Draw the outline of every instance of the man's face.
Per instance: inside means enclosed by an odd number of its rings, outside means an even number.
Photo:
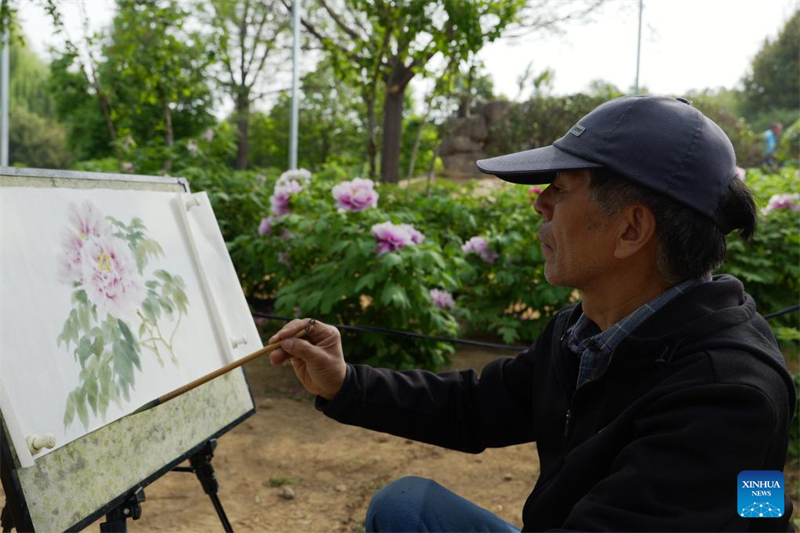
[[[616,261],[613,256],[616,234],[612,217],[604,215],[597,204],[589,197],[590,170],[560,172],[550,186],[540,194],[535,203],[535,210],[544,218],[537,235],[542,245],[545,261],[545,278],[553,285],[566,286],[584,290],[593,287],[602,276],[607,275]]]

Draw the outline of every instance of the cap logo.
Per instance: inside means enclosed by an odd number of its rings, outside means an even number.
[[[577,137],[578,137],[584,132],[586,128],[578,123],[569,130],[569,133]]]

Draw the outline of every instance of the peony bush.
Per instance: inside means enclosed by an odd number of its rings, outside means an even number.
[[[300,188],[280,204],[286,214],[275,214],[271,200],[281,179],[277,174],[243,174],[232,183],[225,177],[226,188],[212,187],[212,200],[243,286],[254,309],[290,316],[312,316],[332,322],[385,327],[435,335],[450,335],[523,345],[533,343],[552,314],[580,296],[569,289],[550,286],[544,279],[542,253],[536,235],[540,219],[532,205],[543,188],[508,185],[498,181],[489,192],[477,182],[458,185],[439,179],[426,196],[424,183],[406,189],[356,178],[339,168],[333,167],[298,181]],[[743,177],[757,195],[762,219],[756,239],[749,246],[733,235],[729,240],[728,262],[722,270],[741,277],[764,315],[794,305],[800,277],[800,242],[798,201],[793,192],[800,189],[797,170],[788,168],[772,175],[750,168]],[[369,333],[343,331],[347,355],[353,360],[402,368],[417,367],[436,368],[446,362],[452,345]],[[770,322],[782,342],[796,352],[799,341],[796,313]]]

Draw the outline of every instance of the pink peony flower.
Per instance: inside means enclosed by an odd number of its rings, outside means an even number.
[[[297,181],[288,181],[283,184],[276,184],[273,194],[270,198],[270,202],[272,207],[272,213],[279,216],[291,213],[291,210],[289,206],[289,201],[292,195],[296,194],[302,191],[303,189],[302,185]]]
[[[97,207],[91,202],[87,200],[79,208],[74,202],[70,202],[68,217],[73,227],[64,229],[62,237],[63,249],[59,258],[59,264],[58,277],[60,281],[70,284],[81,280],[82,273],[81,262],[81,251],[87,240],[97,237],[111,237],[111,226]]]
[[[272,223],[274,222],[276,217],[270,214],[268,217],[262,219],[259,226],[258,230],[258,234],[262,236],[270,233],[272,228]]]
[[[310,183],[311,177],[311,173],[305,169],[296,169],[294,170],[290,170],[283,172],[276,182],[276,188],[280,186],[284,186],[289,183],[294,182],[302,186]]]
[[[412,226],[408,224],[402,224],[401,227],[405,229],[409,233],[411,240],[413,244],[418,244],[422,242],[425,238],[423,234],[417,230]]]
[[[441,309],[450,308],[454,308],[456,305],[451,293],[437,289],[430,289],[430,296],[435,305],[436,305]]]
[[[377,252],[379,255],[396,250],[408,245],[417,244],[423,240],[425,236],[408,224],[396,225],[388,221],[383,223],[373,225],[371,230],[372,234],[378,241],[378,248]]]
[[[487,242],[483,237],[477,236],[470,239],[462,246],[462,252],[466,254],[474,253],[480,257],[485,263],[492,264],[500,256],[496,252],[489,247]]]
[[[132,317],[146,295],[144,282],[138,271],[136,261],[130,249],[123,240],[109,235],[94,237],[86,242],[81,251],[81,264],[83,285],[90,300],[96,305],[99,312],[123,319]]]
[[[529,188],[527,192],[530,195],[538,195],[542,193],[543,189],[537,186],[533,187]]]
[[[376,207],[379,195],[374,189],[374,182],[368,179],[356,178],[351,181],[345,181],[333,187],[332,192],[333,196],[336,200],[339,207],[352,212],[359,212],[371,207]]]
[[[791,194],[776,194],[771,197],[765,210],[766,213],[781,209],[793,211],[798,211],[800,208],[797,203],[800,198],[800,194],[796,193]]]

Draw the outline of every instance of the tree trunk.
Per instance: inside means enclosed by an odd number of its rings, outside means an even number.
[[[248,166],[249,148],[249,111],[250,101],[248,92],[241,88],[237,94],[236,109],[236,117],[238,129],[238,144],[236,162],[236,170],[246,170]]]
[[[368,134],[367,149],[369,168],[369,179],[375,180],[377,173],[376,163],[377,155],[377,145],[375,127],[376,129],[375,118],[375,96],[374,91],[367,103],[367,132]]]
[[[171,113],[168,102],[164,102],[162,106],[164,117],[166,133],[165,137],[166,145],[168,148],[168,155],[163,168],[165,174],[169,174],[172,169],[172,155],[171,151],[174,145],[174,134]]]
[[[425,113],[425,114],[422,118],[415,139],[410,157],[408,173],[407,179],[411,179],[413,177],[416,159],[421,141],[422,134],[427,123],[429,112],[430,114],[430,98]]]
[[[97,87],[95,87],[98,97],[100,105],[107,127],[112,144],[115,156],[119,160],[122,158],[116,142],[117,138],[115,126],[112,120],[107,96],[103,93],[99,91]]]
[[[388,183],[397,183],[399,179],[399,165],[402,131],[402,115],[404,100],[404,86],[402,91],[387,91],[384,102],[384,115],[383,144],[381,156],[381,180]]]
[[[384,104],[383,138],[381,156],[381,180],[388,183],[397,183],[399,179],[399,162],[402,134],[402,116],[405,91],[408,84],[415,74],[411,69],[402,64],[396,63],[387,81]]]

